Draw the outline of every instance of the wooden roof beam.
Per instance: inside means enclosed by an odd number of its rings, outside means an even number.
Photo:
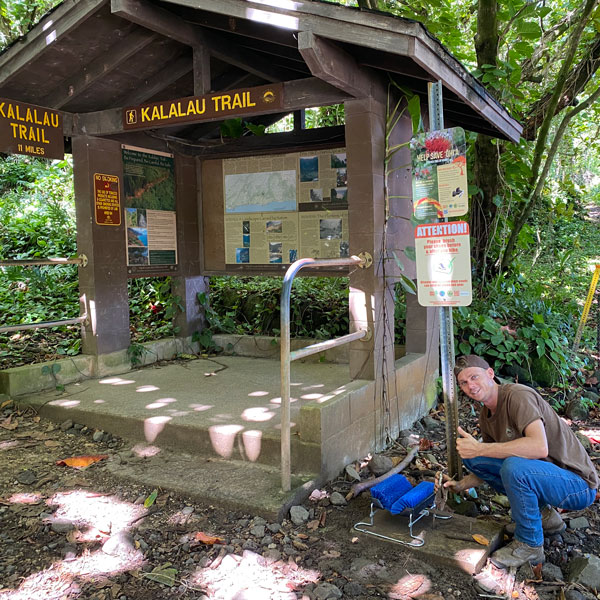
[[[137,0],[111,0],[111,9],[112,13],[148,29],[187,45],[194,47],[205,46],[211,55],[224,62],[237,66],[270,82],[277,82],[287,79],[287,73],[282,69],[276,68],[267,60],[255,53],[247,50],[243,50],[229,43],[225,46],[217,36],[189,23],[167,10],[157,6]]]
[[[376,77],[358,65],[354,58],[331,42],[315,35],[310,31],[300,31],[298,35],[298,48],[307,65],[314,76],[355,97],[366,97],[370,95]]]
[[[284,82],[283,101],[283,107],[270,110],[263,110],[261,114],[265,114],[281,112],[290,112],[310,106],[324,106],[341,103],[349,99],[348,95],[316,78],[308,78]],[[64,119],[64,130],[66,136],[79,135],[115,135],[123,132],[122,108],[117,108],[94,112],[73,114],[72,118]],[[222,116],[216,116],[208,120],[217,121],[222,120]]]
[[[41,105],[57,109],[61,108],[83,92],[97,80],[109,73],[157,39],[158,35],[149,33],[143,29],[129,34],[118,46],[111,48],[110,54],[103,54],[75,73],[71,78],[64,81],[57,89],[42,100]]]
[[[116,103],[120,106],[132,106],[142,104],[148,102],[164,89],[178,80],[187,74],[192,70],[192,61],[187,57],[182,57],[174,62],[170,63],[153,75],[151,79],[146,81],[144,85],[140,85],[133,93],[120,97]]]

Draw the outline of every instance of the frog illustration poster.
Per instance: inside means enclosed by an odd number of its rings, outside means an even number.
[[[432,219],[460,216],[468,213],[468,200],[465,131],[461,128],[453,128],[420,134],[412,138],[410,143],[412,163],[413,211],[418,219]]]

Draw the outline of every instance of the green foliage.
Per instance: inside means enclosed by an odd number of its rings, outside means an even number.
[[[470,308],[460,307],[454,311],[455,339],[456,354],[477,354],[483,356],[498,372],[513,375],[524,374],[525,378],[544,386],[565,385],[573,370],[583,365],[579,359],[571,356],[569,348],[577,326],[577,305],[572,302],[566,311],[565,299],[561,298],[558,302],[547,294],[544,285],[520,280],[506,280],[499,278],[493,288],[488,290],[489,297],[477,299]]]
[[[210,306],[207,310],[205,296],[200,301],[205,306],[207,321],[214,332],[246,334],[279,335],[281,278],[255,277],[211,277]],[[306,337],[327,338],[336,337],[348,333],[348,284],[346,278],[298,278],[294,283],[291,293],[290,306],[290,329],[292,337]]]
[[[222,137],[236,139],[241,137],[248,132],[256,136],[260,136],[265,135],[266,126],[262,124],[255,124],[243,121],[241,118],[234,118],[232,119],[228,119],[222,122],[220,126],[220,132]]]
[[[20,36],[24,35],[45,13],[59,2],[59,0],[0,0],[0,50],[1,50]]]
[[[132,344],[155,340],[176,335],[178,330],[173,323],[178,311],[183,310],[180,297],[171,295],[171,277],[156,277],[154,278],[139,278],[128,280],[128,293],[130,301],[130,325]]]

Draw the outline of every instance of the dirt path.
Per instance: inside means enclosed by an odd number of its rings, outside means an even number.
[[[30,413],[21,413],[11,404],[5,404],[0,415],[0,567],[0,600],[135,600],[174,598],[222,600],[275,600],[345,598],[374,598],[440,600],[474,600],[480,597],[472,579],[459,570],[427,564],[400,546],[356,536],[351,525],[368,515],[368,494],[340,507],[331,505],[331,492],[347,493],[352,482],[339,479],[323,491],[323,499],[306,502],[307,518],[301,524],[268,522],[258,517],[197,504],[184,497],[159,489],[152,505],[148,500],[153,491],[111,477],[105,466],[107,460],[134,463],[143,469],[145,459],[124,441],[67,422],[60,428]],[[584,513],[590,523],[587,532],[573,532],[547,549],[548,558],[562,568],[573,554],[584,552],[600,554],[597,511],[592,508]],[[416,434],[432,441],[432,448],[407,471],[416,475],[433,460],[443,461],[443,426],[426,431],[421,426]],[[552,600],[566,585],[547,582],[541,585],[518,583],[513,598]],[[80,455],[108,455],[84,470],[55,464],[57,460]],[[478,505],[492,507],[497,518],[507,520],[506,510],[481,497]],[[468,405],[460,419],[469,417]]]

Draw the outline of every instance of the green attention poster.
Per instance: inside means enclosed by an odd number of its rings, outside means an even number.
[[[150,151],[144,149],[122,146],[125,223],[127,238],[127,266],[151,267],[156,266],[168,266],[177,264],[177,241],[176,226],[174,157],[170,154]]]

